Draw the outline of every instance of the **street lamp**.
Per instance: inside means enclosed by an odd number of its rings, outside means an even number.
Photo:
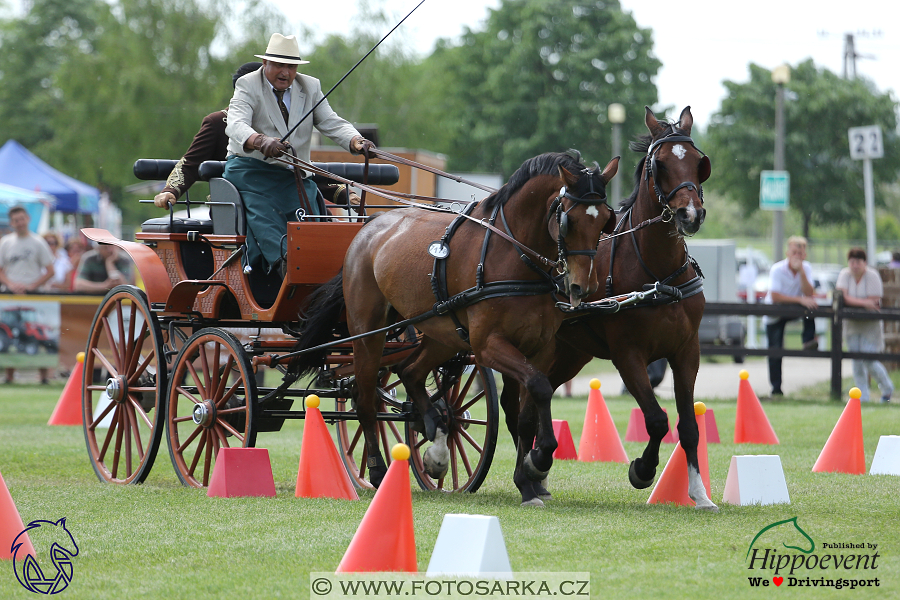
[[[774,158],[774,171],[783,171],[785,167],[784,142],[785,132],[784,105],[784,85],[790,82],[790,66],[785,63],[774,68],[771,74],[772,80],[776,85],[775,145]],[[775,210],[773,217],[773,261],[779,261],[784,255],[783,250],[784,228],[784,210]]]
[[[617,103],[613,103],[608,106],[608,120],[613,124],[612,133],[612,156],[621,156],[621,125],[625,120],[626,113],[625,108],[622,104]],[[621,177],[617,177],[612,180],[612,193],[613,207],[621,200]]]

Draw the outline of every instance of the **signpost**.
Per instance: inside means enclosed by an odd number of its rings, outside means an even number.
[[[876,237],[874,207],[874,190],[872,166],[872,159],[883,158],[883,145],[881,127],[877,125],[849,128],[848,133],[850,145],[850,153],[852,160],[863,160],[866,216],[867,242],[867,253],[869,262],[874,262],[876,249]]]
[[[760,209],[774,211],[785,211],[789,208],[790,176],[787,171],[765,170],[761,171],[760,182]]]

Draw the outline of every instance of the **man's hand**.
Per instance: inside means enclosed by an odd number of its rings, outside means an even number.
[[[800,296],[800,304],[801,304],[808,309],[813,310],[818,308],[818,304],[816,300],[812,297],[808,296]]]
[[[175,203],[177,200],[173,193],[165,191],[158,194],[154,197],[154,203],[156,207],[161,208],[168,208],[170,205]]]
[[[361,201],[360,196],[356,194],[356,192],[352,191],[349,191],[349,199],[350,205],[355,206],[359,206],[359,205]]]
[[[272,158],[280,156],[286,152],[287,146],[278,139],[260,134],[259,135],[255,142],[255,148],[263,154],[267,158]]]
[[[351,150],[356,153],[365,155],[372,159],[376,156],[371,151],[375,149],[376,147],[374,143],[360,136],[356,136],[351,142]]]
[[[12,292],[16,294],[24,294],[31,290],[25,285],[20,283],[16,283],[10,282],[7,286],[10,290]]]

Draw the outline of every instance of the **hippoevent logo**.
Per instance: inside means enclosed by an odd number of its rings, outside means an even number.
[[[12,546],[14,572],[20,584],[29,591],[40,594],[56,594],[67,588],[72,579],[74,570],[72,560],[79,552],[78,547],[73,537],[66,527],[66,518],[62,518],[55,522],[43,520],[32,521],[14,540]],[[34,554],[42,556],[43,568]],[[26,540],[30,540],[35,552],[28,547]]]
[[[841,588],[881,587],[877,574],[879,554],[877,550],[879,544],[863,541],[844,541],[821,543],[818,552],[816,542],[797,522],[797,516],[767,525],[758,532],[749,545],[746,556],[747,568],[754,573],[748,577],[750,587],[765,587],[769,586]]]

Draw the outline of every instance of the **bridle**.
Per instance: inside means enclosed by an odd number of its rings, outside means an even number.
[[[663,209],[664,221],[669,222],[674,216],[674,211],[670,208],[669,203],[675,196],[678,191],[684,188],[697,193],[702,207],[704,201],[702,184],[709,176],[711,168],[708,156],[698,148],[690,136],[673,127],[671,132],[651,143],[647,151],[647,160],[645,160],[644,179],[649,183],[651,176],[653,180],[652,189]],[[658,184],[657,169],[657,155],[663,143],[685,142],[689,144],[701,154],[699,181],[699,186],[691,181],[686,181],[679,184],[667,194],[663,193]]]
[[[558,195],[551,204],[547,216],[547,223],[555,215],[558,227],[557,240],[558,253],[557,272],[561,275],[568,272],[567,257],[573,255],[580,255],[589,256],[592,262],[597,253],[597,247],[599,243],[592,249],[582,250],[568,250],[565,243],[565,238],[568,233],[568,213],[580,204],[593,206],[605,205],[613,216],[615,214],[608,202],[605,188],[598,191],[594,184],[594,174],[599,168],[599,164],[594,170],[584,169],[581,173],[588,176],[589,188],[587,192],[579,197],[570,194],[566,186],[562,187]],[[571,200],[573,204],[566,210],[562,202],[564,198]]]

